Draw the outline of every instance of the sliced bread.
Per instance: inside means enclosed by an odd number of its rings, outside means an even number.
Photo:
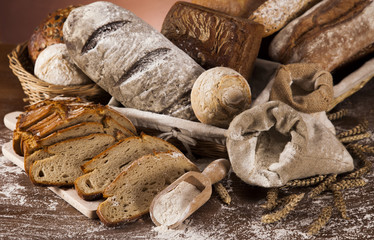
[[[91,160],[95,156],[103,151],[115,143],[115,138],[107,134],[99,133],[82,137],[65,140],[45,148],[46,149],[40,150],[46,152],[46,154],[35,152],[42,156],[46,155],[49,157],[39,159],[35,159],[34,163],[30,167],[29,172],[29,176],[32,182],[39,185],[70,186],[72,186],[77,178],[83,174],[81,167],[85,161]]]
[[[135,220],[139,218],[143,215],[149,212],[149,208],[152,200],[158,193],[183,174],[189,171],[198,171],[197,165],[195,165],[180,152],[166,152],[147,155],[140,158],[131,163],[105,190],[103,196],[107,199],[98,206],[97,214],[102,222],[106,225],[113,226],[118,224]]]
[[[171,144],[159,138],[143,134],[139,137],[135,136],[127,138],[114,145],[95,157],[90,161],[85,163],[82,167],[83,171],[86,173],[75,181],[75,188],[81,197],[86,200],[93,200],[101,197],[104,190],[131,162],[145,155],[151,154],[155,152],[162,152],[171,151],[180,152],[177,148]]]

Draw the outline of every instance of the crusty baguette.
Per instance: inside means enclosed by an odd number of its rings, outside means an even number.
[[[148,212],[152,200],[158,193],[183,174],[189,171],[198,171],[198,168],[181,153],[177,152],[167,152],[165,153],[160,153],[143,156],[132,163],[104,190],[104,195],[107,199],[98,206],[97,213],[101,221],[108,226],[113,226],[118,224],[135,220]]]
[[[35,161],[31,166],[29,172],[29,177],[34,184],[42,185],[65,186],[72,186],[77,177],[83,175],[81,168],[85,161],[91,160],[95,156],[103,151],[115,143],[115,138],[107,134],[99,133],[82,137],[70,139],[52,145],[42,150],[46,152],[44,156],[48,154],[48,157],[40,159],[34,159]],[[38,155],[43,156],[43,152]]]
[[[374,29],[373,25],[374,19],[374,1],[370,0],[353,0],[349,1],[343,0],[324,0],[291,22],[277,34],[270,44],[269,55],[274,60],[286,64],[302,62],[309,63],[318,63],[327,71],[332,71],[344,64],[347,59],[351,59],[358,54],[362,56],[362,49],[368,48],[374,41]]]
[[[87,173],[75,180],[75,188],[80,196],[86,200],[93,200],[101,197],[104,190],[117,176],[120,173],[133,161],[143,156],[156,152],[174,151],[179,153],[179,150],[171,144],[159,138],[143,134],[139,137],[136,136],[127,138],[109,148],[82,166],[83,171]]]

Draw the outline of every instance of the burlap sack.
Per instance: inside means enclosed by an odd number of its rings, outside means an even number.
[[[338,140],[334,134],[315,118],[308,114],[302,113],[295,110],[291,107],[279,101],[271,101],[264,104],[257,106],[242,113],[234,118],[229,127],[227,137],[226,144],[233,170],[246,183],[263,187],[277,187],[282,186],[290,180],[304,178],[321,174],[341,173],[353,170],[353,160],[345,148]]]
[[[321,70],[318,64],[295,63],[297,64],[281,65],[276,73],[270,94],[270,101],[277,100],[284,102],[291,106],[295,109],[302,112],[309,113],[319,112],[328,110],[330,105],[333,100],[333,82],[331,74],[329,72]]]

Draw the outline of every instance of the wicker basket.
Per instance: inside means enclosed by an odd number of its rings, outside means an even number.
[[[32,74],[33,70],[33,65],[28,56],[27,42],[17,46],[8,56],[10,63],[10,67],[19,80],[24,91],[27,96],[24,101],[32,104],[38,101],[58,96],[73,97],[77,96],[85,99],[99,103],[106,103],[110,100],[110,95],[94,83],[76,86],[61,86],[48,83],[39,79]]]

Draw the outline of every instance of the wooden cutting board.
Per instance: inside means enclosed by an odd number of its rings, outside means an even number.
[[[77,193],[74,188],[67,188],[51,187],[47,187],[52,191],[64,200],[83,214],[89,218],[97,218],[96,211],[97,207],[103,200],[93,201],[86,201],[79,197]],[[23,157],[15,153],[13,149],[13,145],[12,141],[4,144],[2,148],[3,155],[19,167],[24,170],[24,161]],[[13,131],[15,129],[17,118],[22,112],[14,112],[7,114],[4,118],[4,123],[7,128]]]

